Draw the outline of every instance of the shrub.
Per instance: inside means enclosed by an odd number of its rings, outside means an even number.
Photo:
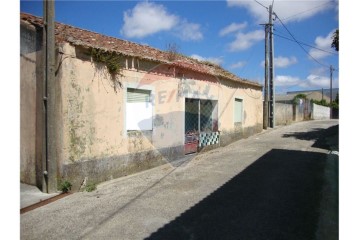
[[[85,189],[87,192],[91,192],[95,190],[96,190],[96,184],[92,183],[90,183],[86,185]]]
[[[69,192],[71,190],[72,184],[67,180],[63,180],[65,181],[61,181],[59,188],[59,190],[60,190],[64,193]]]

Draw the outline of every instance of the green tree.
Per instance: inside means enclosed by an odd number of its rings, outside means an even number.
[[[332,107],[335,109],[339,109],[339,94],[338,92],[335,99],[332,103]]]
[[[317,104],[317,105],[326,106],[328,107],[330,104],[331,103],[327,103],[325,99],[319,100],[312,99],[311,102]]]
[[[339,91],[336,95],[336,97],[334,101],[335,102],[339,105]]]
[[[307,98],[306,94],[301,93],[297,94],[292,100],[293,105],[294,104],[298,104],[299,103],[299,99],[307,99]]]
[[[337,29],[333,34],[332,38],[332,42],[331,47],[335,49],[337,51],[339,51],[339,29]]]

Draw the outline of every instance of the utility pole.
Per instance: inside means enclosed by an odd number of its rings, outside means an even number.
[[[274,128],[275,124],[275,99],[274,94],[275,96],[274,89],[274,52],[273,29],[273,9],[271,4],[268,9],[269,11],[269,21],[265,26],[265,77],[264,96],[263,119],[263,129],[267,129],[269,123],[269,127]]]
[[[43,99],[44,105],[45,118],[44,125],[45,123],[44,145],[44,154],[45,158],[43,161],[43,186],[42,188],[43,192],[52,193],[57,192],[57,169],[56,146],[56,122],[55,109],[56,105],[55,103],[56,99],[55,82],[55,36],[54,31],[55,27],[54,16],[54,0],[44,0],[43,5],[43,38],[44,42],[43,46],[44,52],[44,66],[45,70],[44,83],[44,95]]]
[[[330,65],[330,119],[334,118],[333,117],[332,108],[333,110],[332,105],[332,78],[334,69],[332,65]]]
[[[273,31],[273,9],[271,4],[269,7],[269,44],[270,48],[269,53],[269,92],[270,97],[269,104],[270,102],[269,109],[269,120],[270,120],[269,124],[271,128],[275,128],[275,118],[274,114],[275,110],[274,81],[274,52]]]
[[[265,76],[264,93],[264,97],[263,116],[263,128],[266,129],[267,129],[268,125],[268,28],[268,24],[265,24]]]

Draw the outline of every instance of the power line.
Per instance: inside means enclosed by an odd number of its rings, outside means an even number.
[[[325,52],[335,55],[338,55],[338,53],[329,51],[327,50],[321,49],[317,47],[310,45],[299,41],[297,41],[301,44],[315,49]],[[295,42],[295,40],[289,38],[275,33],[272,33],[275,35],[282,38],[290,41]]]
[[[304,11],[298,13],[288,17],[284,18],[283,21],[285,21],[289,19],[305,13],[312,11],[316,9],[325,5],[331,4],[335,2],[331,1],[329,2],[327,2],[323,4],[321,4],[317,6],[310,9],[308,9]]]
[[[276,13],[274,13],[276,17],[277,19],[278,17],[278,19],[282,25],[291,36],[296,43],[300,46],[302,50],[316,62],[321,65],[326,67],[328,68],[330,67],[320,62],[311,55],[301,44],[294,36],[285,25]]]
[[[261,3],[256,0],[254,0],[255,2],[259,4],[263,7],[267,9],[267,12],[269,10],[268,7],[265,6]]]

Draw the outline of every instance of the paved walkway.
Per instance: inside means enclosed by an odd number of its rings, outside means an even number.
[[[20,183],[20,207],[21,209],[27,207],[45,200],[53,197],[59,195],[59,193],[55,193],[49,194],[41,192],[37,187],[22,183]]]
[[[313,239],[317,231],[324,173],[330,147],[326,142],[326,136],[339,122],[335,120],[303,122],[266,131],[260,134],[236,142],[228,146],[192,157],[188,157],[175,165],[168,164],[140,173],[100,184],[96,191],[75,193],[50,204],[23,214],[20,219],[21,229],[21,239]]]

